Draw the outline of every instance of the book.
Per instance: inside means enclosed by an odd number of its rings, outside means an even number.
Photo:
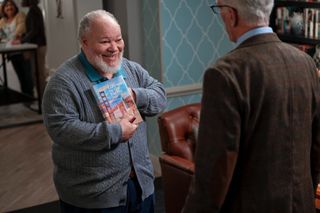
[[[134,116],[134,120],[132,122],[136,124],[142,122],[142,118],[138,110],[134,100],[128,88],[126,83],[121,75],[111,79],[101,82],[97,84],[93,85],[92,90],[97,101],[98,106],[102,114],[106,121],[110,123],[114,123],[120,121],[123,116],[127,113]]]

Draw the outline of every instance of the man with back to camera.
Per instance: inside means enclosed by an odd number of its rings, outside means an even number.
[[[154,211],[154,179],[152,163],[149,157],[145,122],[138,124],[130,122],[134,118],[130,115],[126,115],[117,123],[110,124],[105,121],[99,109],[91,89],[94,84],[121,75],[123,76],[134,98],[138,109],[143,118],[156,115],[165,108],[166,100],[165,92],[162,84],[150,76],[147,71],[138,64],[123,58],[124,42],[122,38],[120,26],[113,15],[103,10],[97,10],[86,14],[82,19],[79,26],[79,38],[81,46],[81,52],[61,65],[49,82],[45,91],[43,102],[44,122],[53,141],[52,154],[54,165],[54,181],[60,200],[61,212],[99,212],[103,213],[132,212],[150,213]]]
[[[237,47],[220,59],[206,71],[204,78],[202,104],[198,140],[195,161],[195,175],[184,208],[183,213],[213,212],[226,213],[311,213],[315,212],[315,190],[320,178],[320,135],[319,108],[320,88],[315,65],[311,57],[294,47],[280,41],[276,34],[268,27],[270,14],[273,6],[273,0],[217,0],[215,5],[211,6],[214,12],[220,14],[223,21],[230,40],[236,43]]]

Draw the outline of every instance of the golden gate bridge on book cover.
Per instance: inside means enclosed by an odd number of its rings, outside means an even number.
[[[102,82],[106,85],[97,85],[95,89],[98,89],[99,107],[105,119],[111,123],[115,122],[119,120],[127,113],[137,115],[135,114],[139,113],[135,105],[135,103],[122,77],[118,79],[116,78],[111,79],[114,81],[109,80],[105,82]]]

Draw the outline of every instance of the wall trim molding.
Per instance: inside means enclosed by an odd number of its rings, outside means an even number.
[[[202,83],[197,83],[199,84],[193,84],[189,85],[181,86],[166,88],[167,97],[170,98],[180,96],[184,96],[191,95],[195,94],[202,93]]]

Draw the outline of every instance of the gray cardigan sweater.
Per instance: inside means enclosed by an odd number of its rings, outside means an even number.
[[[49,134],[53,141],[52,150],[52,155],[54,166],[54,182],[59,196],[63,201],[82,208],[106,208],[126,205],[127,182],[132,165],[142,190],[142,200],[154,193],[153,178],[153,168],[149,157],[145,122],[141,123],[132,138],[126,142],[121,141],[121,128],[119,124],[108,124],[103,118],[90,87],[95,83],[90,81],[86,74],[85,68],[80,61],[78,56],[74,56],[59,67],[57,71],[49,82],[45,91],[42,106],[45,125]],[[138,64],[124,58],[122,63],[126,76],[125,80],[128,86],[132,88],[136,95],[136,104],[143,118],[155,115],[165,109],[166,97],[162,84],[150,76],[147,71]]]

